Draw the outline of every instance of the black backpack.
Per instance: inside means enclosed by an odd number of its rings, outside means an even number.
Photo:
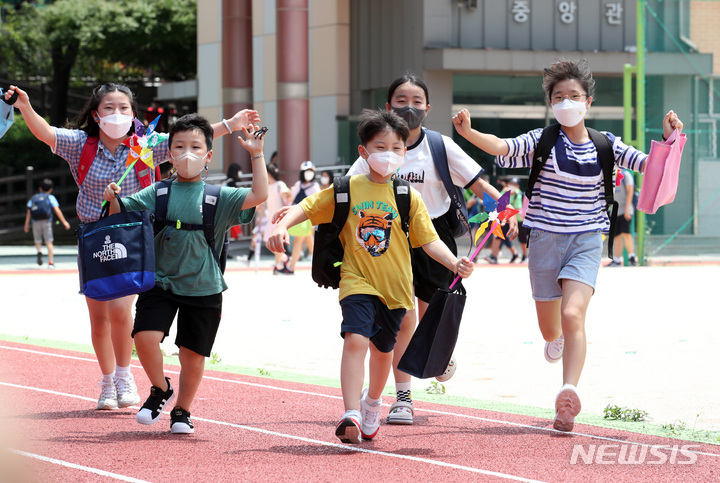
[[[206,183],[204,188],[202,214],[204,219],[202,224],[183,223],[178,220],[166,220],[170,190],[173,180],[164,180],[156,183],[155,187],[156,193],[156,199],[154,217],[154,231],[155,237],[166,226],[172,227],[167,232],[166,239],[169,239],[172,229],[195,230],[203,230],[205,238],[223,274],[226,268],[227,254],[229,242],[226,232],[222,251],[218,257],[215,247],[215,217],[217,205],[220,196],[221,186],[208,184]]]
[[[50,219],[52,212],[52,207],[47,193],[37,193],[31,197],[31,208],[30,206],[31,218],[34,220],[39,220]]]
[[[314,235],[314,247],[312,265],[312,279],[321,287],[339,289],[341,266],[344,255],[344,249],[339,237],[348,217],[350,209],[350,176],[334,178],[333,185],[335,201],[335,207],[332,222],[318,225]],[[393,183],[395,199],[402,228],[409,243],[410,186],[408,182],[396,176]]]
[[[588,127],[587,131],[596,148],[603,175],[606,206],[606,210],[612,208],[610,216],[610,224],[608,240],[608,256],[613,259],[613,244],[616,227],[618,204],[614,199],[614,190],[613,175],[615,164],[613,145],[606,135]],[[527,199],[531,200],[534,186],[556,142],[560,132],[560,124],[554,124],[544,128],[534,152],[534,158],[529,177],[526,193]]]
[[[468,223],[468,213],[464,195],[464,189],[454,184],[451,177],[448,164],[447,154],[441,133],[434,131],[425,129],[425,133],[428,139],[428,142],[435,167],[451,200],[451,204],[448,211],[444,216],[448,222],[454,238],[457,238],[466,233],[472,233]]]

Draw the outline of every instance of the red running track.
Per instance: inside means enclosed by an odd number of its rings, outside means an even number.
[[[411,426],[393,426],[382,424],[376,440],[358,445],[344,445],[334,437],[334,426],[343,412],[339,389],[232,374],[207,371],[192,410],[196,431],[195,435],[170,435],[168,414],[153,426],[141,426],[134,421],[135,409],[96,411],[98,368],[93,355],[0,341],[0,392],[2,396],[3,444],[11,449],[0,456],[0,463],[14,462],[27,477],[27,481],[137,481],[162,482],[247,481],[334,481],[352,479],[364,481],[551,481],[616,482],[717,481],[720,476],[720,447],[581,425],[571,434],[553,431],[551,420],[436,404],[416,402],[416,423]],[[617,454],[625,443],[627,450],[647,453],[643,464],[618,464]],[[139,367],[134,372],[142,399],[148,394],[149,382]],[[177,366],[166,366],[167,373],[177,386]],[[601,445],[607,445],[604,456],[587,456],[592,447],[597,454]],[[575,444],[583,449],[575,455],[576,464],[571,464]],[[667,449],[651,448],[655,445],[669,445]],[[683,451],[680,445],[691,444]]]

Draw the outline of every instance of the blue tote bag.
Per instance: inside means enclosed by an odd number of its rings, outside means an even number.
[[[128,212],[119,198],[121,212],[108,216],[109,204],[104,208],[99,221],[79,225],[77,232],[79,269],[82,291],[86,296],[99,301],[106,301],[150,290],[155,284],[155,264],[153,224],[153,213],[148,210]]]

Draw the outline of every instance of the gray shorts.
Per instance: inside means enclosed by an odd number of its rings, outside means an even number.
[[[556,234],[533,228],[530,233],[529,252],[529,271],[533,297],[537,301],[550,301],[562,299],[562,279],[574,280],[586,284],[595,290],[597,276],[601,263],[602,247],[603,247],[601,231],[578,234]]]
[[[51,243],[54,241],[53,236],[52,223],[52,219],[43,219],[41,220],[33,220],[32,225],[32,230],[35,243],[42,243],[44,238],[45,243]]]

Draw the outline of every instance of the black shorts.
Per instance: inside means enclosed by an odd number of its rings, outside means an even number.
[[[415,291],[417,298],[427,303],[429,303],[437,289],[447,289],[454,279],[455,274],[443,265],[433,259],[426,253],[422,247],[413,249],[413,255],[412,266]],[[434,226],[440,239],[445,243],[453,254],[457,257],[457,245],[451,231],[448,223],[445,217],[441,216],[432,220]]]
[[[528,229],[523,226],[523,222],[518,222],[518,230],[519,228],[518,236],[518,240],[522,245],[527,244],[528,236],[529,229]]]
[[[136,305],[135,321],[132,336],[141,331],[160,331],[164,333],[163,341],[168,334],[177,313],[178,319],[177,334],[175,344],[179,347],[183,347],[206,357],[210,357],[212,348],[220,322],[222,309],[222,293],[204,296],[178,296],[155,285],[151,290],[139,294]]]
[[[508,235],[509,229],[510,229],[509,224],[505,223],[507,224],[501,226],[501,230],[505,238],[504,239],[500,239],[501,244],[501,248],[503,246],[505,246],[511,249],[513,245],[511,240],[510,242]]]
[[[618,236],[622,234],[631,234],[631,224],[630,226],[631,221],[626,220],[623,214],[618,214],[616,223],[616,227],[615,236]]]
[[[406,313],[406,309],[389,309],[376,295],[354,294],[343,298],[340,302],[343,318],[340,335],[344,338],[346,332],[355,333],[369,338],[370,340],[380,352],[387,353],[393,351],[396,341],[396,337]]]

